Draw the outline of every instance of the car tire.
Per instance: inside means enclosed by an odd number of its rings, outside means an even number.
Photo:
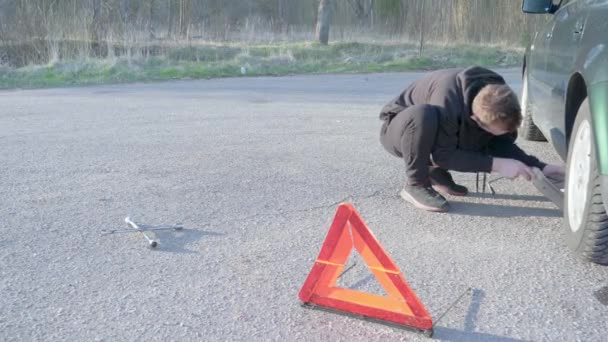
[[[601,264],[608,264],[608,217],[601,192],[600,177],[597,168],[595,140],[591,124],[588,100],[585,100],[578,111],[569,144],[566,175],[565,194],[565,207],[564,211],[565,223],[565,239],[570,248],[586,260]]]
[[[535,124],[532,117],[532,110],[531,101],[529,95],[529,89],[527,69],[525,69],[524,73],[522,90],[521,101],[522,119],[522,123],[520,129],[520,134],[524,139],[532,141],[546,141],[546,139],[542,133],[539,129]]]

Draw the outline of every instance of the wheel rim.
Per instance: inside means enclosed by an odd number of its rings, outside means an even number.
[[[527,76],[524,76],[522,89],[521,104],[521,112],[523,117],[525,118],[528,114],[528,80]],[[521,121],[520,128],[524,125],[525,120]]]
[[[576,135],[572,151],[572,155],[568,172],[568,210],[569,224],[570,228],[573,232],[577,232],[583,224],[585,208],[587,204],[588,186],[590,178],[591,164],[591,127],[588,120],[584,120],[580,125]]]

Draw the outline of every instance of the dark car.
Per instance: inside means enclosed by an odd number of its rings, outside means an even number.
[[[519,134],[529,140],[548,140],[566,163],[566,176],[564,189],[555,200],[563,209],[565,221],[565,236],[568,246],[589,261],[608,265],[608,136],[608,0],[524,0],[522,8],[525,13],[548,14],[552,16],[534,36],[526,51],[523,66],[522,110],[525,117]]]

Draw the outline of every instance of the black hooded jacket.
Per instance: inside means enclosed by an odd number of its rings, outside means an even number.
[[[482,87],[488,84],[505,84],[504,78],[492,71],[481,67],[474,66],[464,69],[448,69],[435,71],[416,81],[403,91],[400,95],[384,106],[380,114],[380,119],[389,120],[409,106],[427,104],[439,107],[440,117],[438,130],[435,144],[432,150],[432,156],[434,163],[445,169],[463,172],[491,172],[492,164],[492,157],[512,158],[518,160],[531,167],[537,167],[542,170],[546,164],[535,157],[527,154],[515,144],[517,133],[495,136],[480,128],[475,121],[471,119],[473,99]]]

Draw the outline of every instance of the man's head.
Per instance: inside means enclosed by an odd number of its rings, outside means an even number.
[[[491,84],[483,87],[474,98],[472,106],[472,118],[484,130],[494,135],[500,135],[516,131],[520,125],[522,120],[521,108],[517,97],[509,86],[502,84]]]

